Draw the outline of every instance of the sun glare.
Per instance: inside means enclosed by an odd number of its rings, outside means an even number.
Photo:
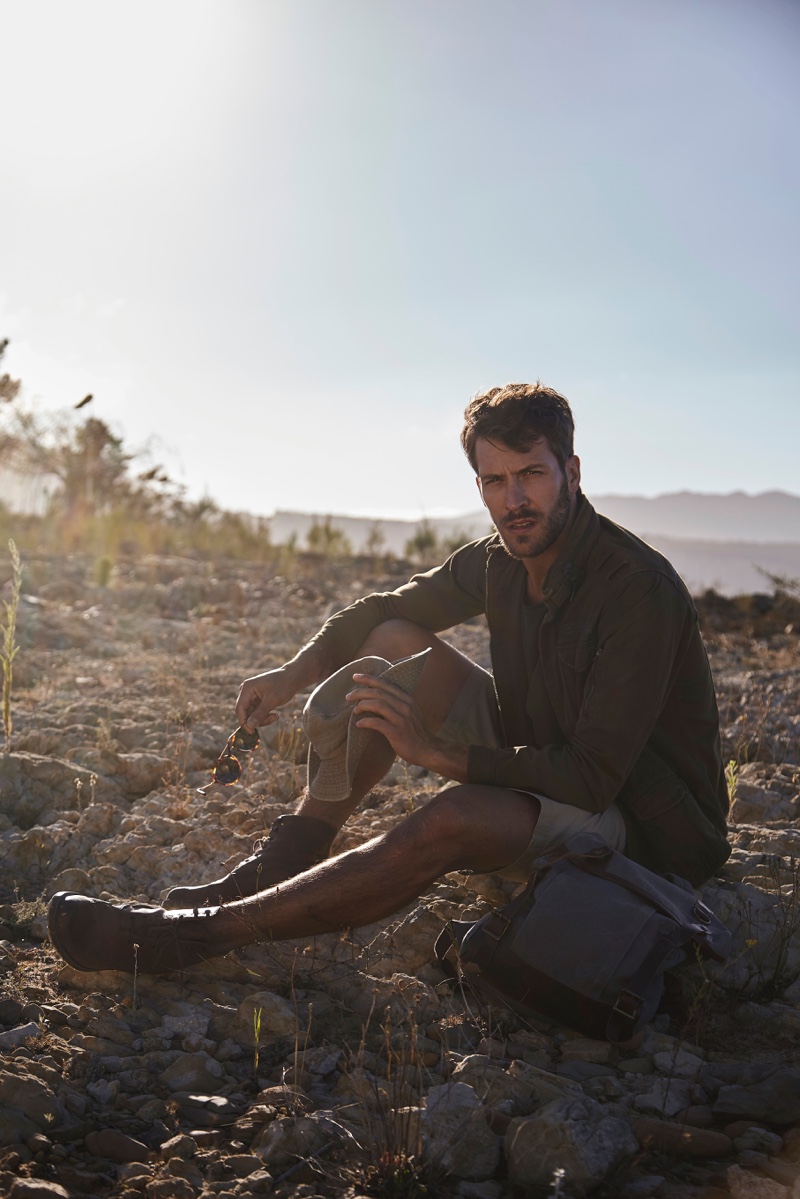
[[[0,175],[13,167],[13,184],[36,196],[73,195],[89,191],[107,179],[134,170],[180,141],[203,92],[204,81],[213,74],[216,36],[222,19],[221,4],[207,0],[124,6],[94,0],[67,4],[53,3],[9,6],[4,12],[4,81],[6,119],[0,132]]]

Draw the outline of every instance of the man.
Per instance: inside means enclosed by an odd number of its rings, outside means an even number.
[[[711,676],[691,598],[670,564],[658,552],[596,513],[580,491],[580,462],[573,452],[573,416],[564,396],[538,383],[495,388],[475,397],[467,407],[461,440],[497,533],[460,548],[443,566],[418,576],[393,593],[370,595],[334,616],[289,663],[243,682],[235,707],[239,722],[252,730],[276,719],[275,710],[311,684],[342,682],[341,667],[364,657],[394,662],[429,650],[414,694],[372,670],[344,671],[350,738],[372,731],[341,799],[303,797],[296,815],[281,818],[255,854],[223,880],[170,892],[167,908],[115,905],[62,892],[50,902],[50,932],[57,949],[78,969],[135,969],[150,972],[178,968],[260,939],[290,938],[371,923],[404,907],[443,873],[457,868],[525,880],[535,859],[583,828],[656,870],[678,872],[698,884],[718,870],[729,854],[726,835],[727,794],[720,755],[718,715]],[[332,859],[326,858],[337,830],[398,755],[454,782],[381,837]],[[484,611],[490,628],[493,676],[483,671],[436,635]]]

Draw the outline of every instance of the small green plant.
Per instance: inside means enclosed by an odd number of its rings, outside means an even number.
[[[8,543],[12,565],[12,587],[10,600],[4,601],[6,624],[0,626],[2,634],[2,645],[0,645],[0,659],[3,671],[2,715],[6,754],[10,753],[12,727],[11,706],[11,698],[13,675],[13,663],[19,648],[16,642],[16,619],[21,590],[22,572],[20,556],[13,538]]]
[[[263,1009],[261,1007],[254,1009],[253,1016],[254,1046],[254,1056],[253,1061],[254,1077],[257,1078],[259,1063],[262,1014]]]
[[[102,555],[96,562],[94,568],[94,581],[96,585],[102,588],[108,587],[113,569],[113,559],[108,555]]]
[[[730,759],[725,767],[724,772],[727,788],[729,803],[732,804],[736,796],[736,791],[740,770],[738,763],[734,759]]]

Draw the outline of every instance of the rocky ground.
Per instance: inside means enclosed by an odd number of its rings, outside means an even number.
[[[242,677],[286,659],[332,608],[406,576],[364,560],[341,565],[287,555],[271,566],[160,559],[118,565],[107,588],[93,586],[90,560],[27,560],[12,706],[12,752],[0,760],[0,1195],[139,1196],[158,1199],[222,1196],[459,1196],[470,1199],[547,1195],[749,1197],[800,1196],[800,725],[799,604],[704,597],[700,613],[718,688],[726,756],[731,762],[733,857],[704,895],[734,932],[735,949],[724,971],[682,967],[683,1003],[657,1016],[638,1045],[621,1050],[451,988],[431,961],[431,943],[447,918],[474,918],[513,891],[498,878],[449,875],[395,919],[343,935],[255,947],[171,977],[82,974],[63,964],[46,940],[45,900],[61,888],[106,898],[157,901],[168,886],[223,874],[292,803],[302,785],[305,748],[296,710],[286,714],[235,787],[198,792],[233,725],[232,702]],[[398,764],[336,843],[344,849],[382,831],[435,792],[441,781]],[[478,661],[488,662],[484,627],[473,621],[452,638]]]

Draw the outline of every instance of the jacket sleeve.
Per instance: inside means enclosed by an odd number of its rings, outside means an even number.
[[[390,619],[406,619],[434,632],[440,632],[483,612],[485,603],[486,555],[490,537],[459,548],[443,565],[416,576],[393,592],[371,594],[333,615],[311,641],[323,648],[334,669],[354,659],[367,636],[378,625]]]
[[[692,637],[699,637],[695,610],[669,578],[656,572],[642,571],[630,577],[625,587],[606,604],[599,620],[597,649],[586,679],[582,703],[572,736],[563,744],[543,747],[519,746],[509,748],[469,747],[468,781],[534,791],[591,812],[602,812],[613,802],[651,736],[673,688]]]

